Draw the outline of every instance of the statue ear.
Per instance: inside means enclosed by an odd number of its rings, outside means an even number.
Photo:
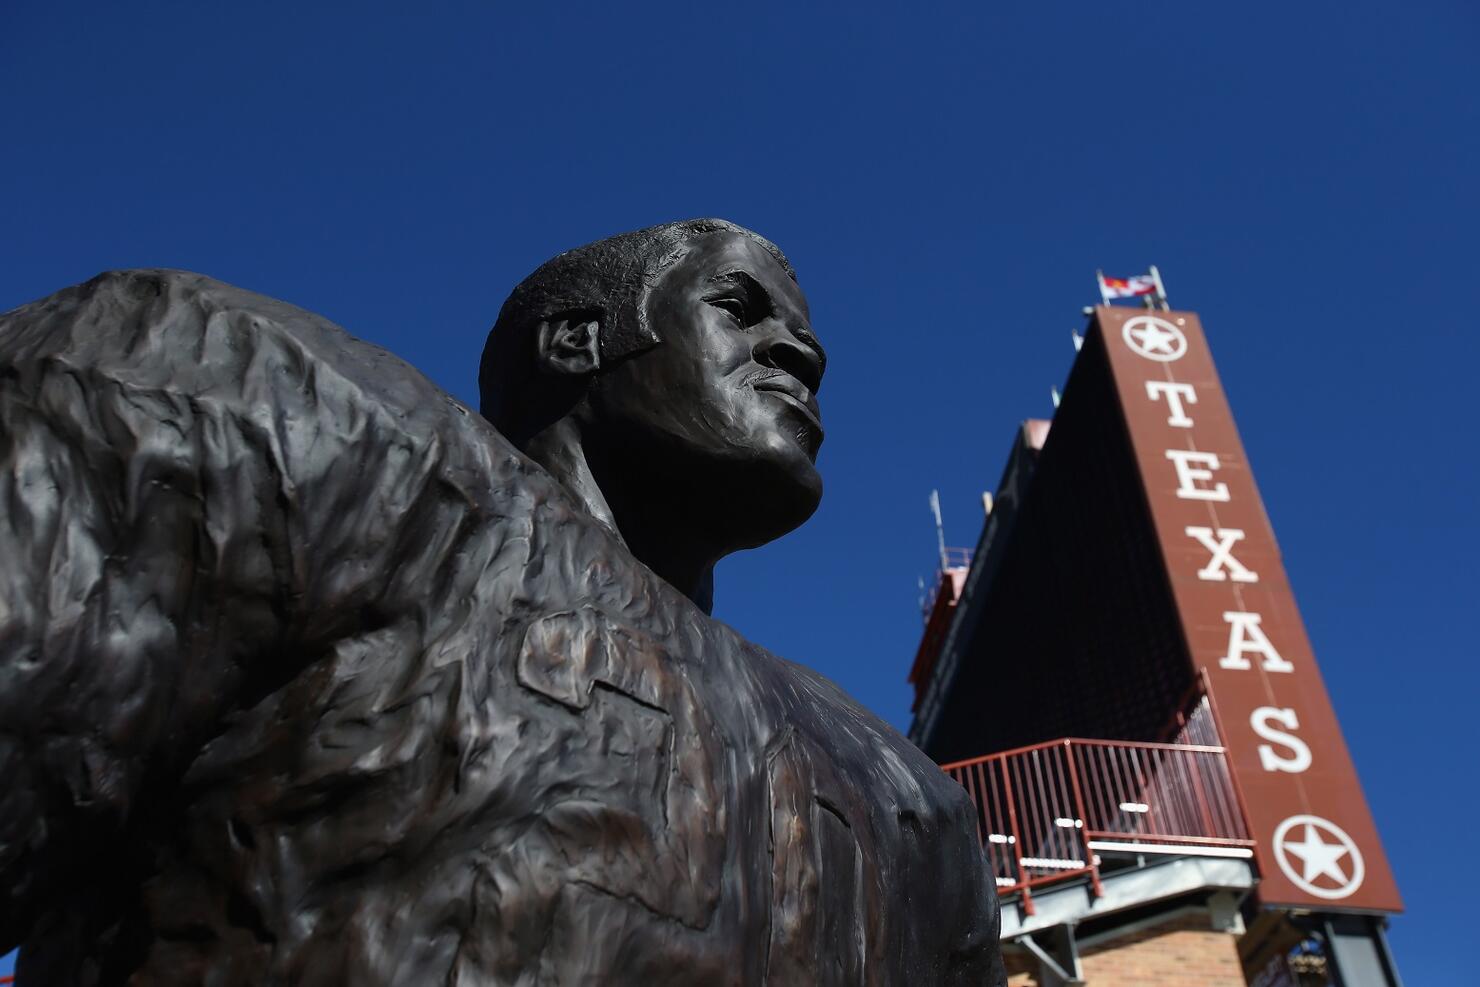
[[[585,312],[581,313],[562,313],[540,323],[536,339],[538,365],[547,373],[572,376],[587,376],[600,368],[600,322],[597,313]]]

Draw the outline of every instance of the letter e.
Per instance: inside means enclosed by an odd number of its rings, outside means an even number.
[[[1174,462],[1178,480],[1178,488],[1176,494],[1179,498],[1186,499],[1226,502],[1230,500],[1228,488],[1221,481],[1208,488],[1200,485],[1213,478],[1213,471],[1220,469],[1220,463],[1217,454],[1186,450],[1172,449],[1165,452],[1166,457]]]

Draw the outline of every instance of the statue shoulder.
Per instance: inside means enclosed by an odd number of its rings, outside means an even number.
[[[354,390],[353,399],[365,405],[383,405],[415,421],[438,418],[437,407],[453,400],[408,364],[383,349],[356,338],[326,318],[293,305],[197,273],[167,269],[113,270],[0,315],[0,364],[18,371],[38,372],[58,363],[79,375],[137,388],[149,388],[229,402],[234,398],[268,403],[263,411],[272,411],[295,390],[312,399],[333,399],[347,384]]]
[[[478,560],[457,543],[483,519],[509,518],[527,464],[488,424],[408,365],[315,314],[201,275],[168,269],[109,272],[0,316],[0,569],[0,714],[7,724],[7,743],[0,746],[0,887],[0,949],[22,940],[31,921],[89,877],[89,851],[130,827],[142,778],[183,771],[229,711],[250,705],[291,679],[333,643],[417,608],[439,571]]]

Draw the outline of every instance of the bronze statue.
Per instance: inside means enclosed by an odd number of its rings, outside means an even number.
[[[813,672],[774,657],[707,616],[716,560],[790,531],[815,511],[822,488],[814,463],[823,432],[816,394],[826,362],[789,263],[772,243],[729,223],[706,219],[627,234],[559,255],[514,290],[490,336],[480,376],[484,419],[393,357],[305,311],[189,273],[111,272],[0,317],[0,949],[20,944],[19,984],[209,984],[1001,984],[995,898],[965,795],[904,739]]]

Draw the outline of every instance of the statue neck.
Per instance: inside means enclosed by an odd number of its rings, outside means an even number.
[[[711,548],[699,534],[703,526],[690,523],[694,503],[686,491],[675,489],[670,476],[618,458],[589,455],[583,432],[577,419],[567,416],[547,427],[524,444],[523,452],[547,470],[593,519],[609,530],[634,556],[708,614],[713,610],[713,568],[724,552]],[[608,478],[604,488],[598,476]]]

